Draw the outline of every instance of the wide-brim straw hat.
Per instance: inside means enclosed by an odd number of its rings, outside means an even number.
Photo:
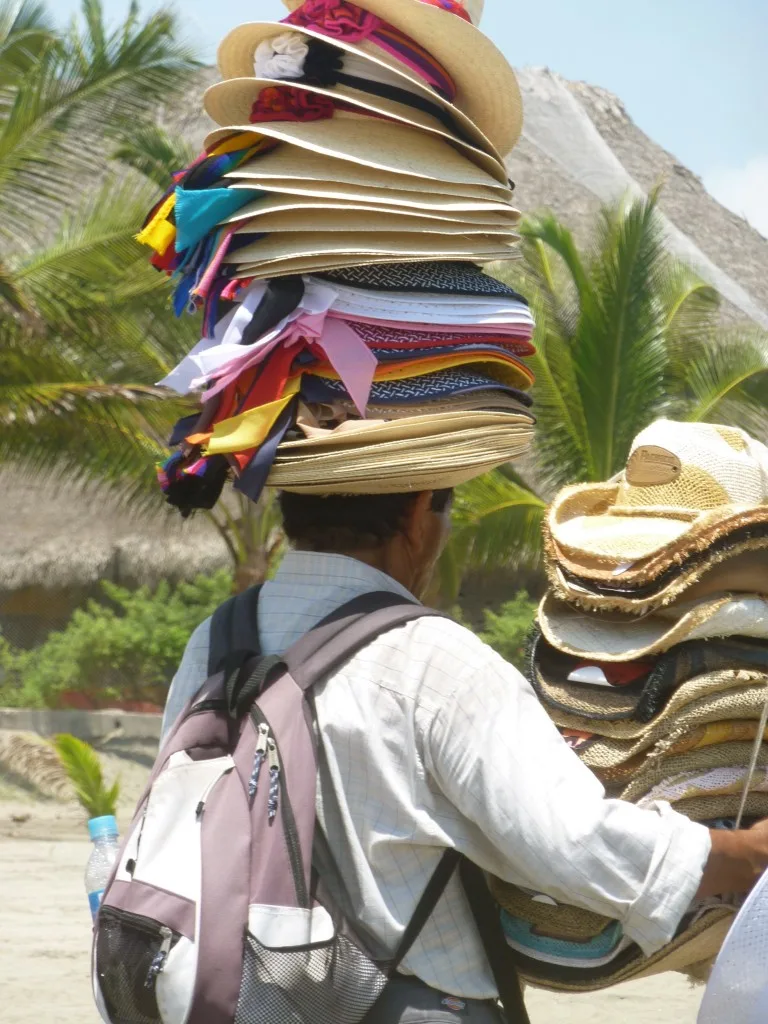
[[[356,226],[340,227],[336,225],[357,225],[353,215],[362,213],[375,215],[375,224],[395,224],[395,227],[377,227],[376,230],[419,230],[413,224],[425,224],[428,231],[437,222],[440,230],[456,233],[466,229],[474,230],[485,228],[497,233],[506,232],[512,233],[519,222],[519,212],[502,204],[474,204],[475,208],[457,209],[426,203],[419,207],[413,206],[393,208],[392,204],[383,204],[375,200],[336,198],[329,199],[315,196],[272,194],[250,202],[223,221],[223,225],[248,223],[252,231],[297,230],[296,224],[310,218],[308,231],[326,230],[317,226],[317,218],[322,217],[329,222],[329,230],[359,230]]]
[[[451,259],[483,261],[487,258],[514,258],[514,248],[502,239],[491,236],[456,236],[422,232],[391,232],[368,236],[364,233],[299,233],[270,235],[228,253],[224,260],[225,264],[238,266],[238,275],[257,278],[270,275],[270,271],[278,271],[281,261],[291,261],[294,268],[301,259],[303,273],[312,273],[351,263],[383,261]]]
[[[446,182],[464,185],[508,188],[508,182],[487,172],[442,137],[418,130],[408,125],[345,110],[326,120],[301,122],[274,122],[218,128],[207,136],[204,145],[208,151],[234,136],[242,136],[243,148],[251,141],[266,137],[331,157],[399,175],[405,174],[429,182]]]
[[[233,79],[214,84],[204,94],[204,108],[215,123],[222,127],[250,125],[251,130],[259,131],[262,123],[257,117],[252,120],[252,110],[260,95],[266,90],[288,88],[312,95],[341,101],[356,108],[358,116],[373,119],[371,115],[391,118],[418,131],[432,134],[459,148],[463,154],[502,184],[508,182],[508,173],[501,158],[453,134],[436,117],[407,104],[347,87],[326,88],[276,79],[259,79],[251,77]],[[341,113],[338,109],[331,118],[311,123],[327,124]]]
[[[513,884],[491,876],[489,880],[489,886],[493,896],[500,907],[514,917],[529,922],[532,926],[546,935],[576,942],[589,940],[602,933],[613,923],[612,919],[591,911],[566,904],[562,904],[541,895],[535,896]]]
[[[671,942],[655,953],[647,957],[634,945],[619,954],[605,966],[588,969],[558,966],[537,961],[533,957],[517,954],[516,965],[523,980],[538,987],[561,992],[589,992],[598,991],[626,981],[636,980],[667,972],[684,972],[693,966],[712,961],[716,957],[735,916],[735,911],[728,907],[716,907],[706,912]]]
[[[743,528],[768,522],[768,449],[738,428],[698,423],[674,423],[661,419],[642,432],[634,441],[628,463],[618,483],[588,484],[567,488],[555,500],[547,516],[546,530],[557,548],[556,558],[568,559],[567,569],[587,578],[632,584],[653,579],[666,569]]]
[[[684,641],[717,637],[740,636],[768,639],[768,600],[758,596],[719,595],[693,602],[668,606],[641,618],[634,618],[621,613],[586,612],[548,594],[541,603],[538,616],[539,625],[547,642],[564,653],[605,662],[636,660],[665,651]]]
[[[327,233],[407,234],[424,233],[435,235],[481,236],[500,239],[503,244],[513,244],[519,240],[512,223],[498,218],[484,218],[473,222],[470,214],[466,220],[462,215],[429,216],[419,211],[401,211],[388,208],[357,206],[329,202],[323,207],[292,207],[287,203],[284,209],[239,219],[236,234],[280,233],[305,231],[310,234]]]
[[[651,759],[632,779],[621,792],[620,798],[631,802],[638,802],[664,781],[721,768],[746,769],[752,758],[754,745],[746,742],[732,742],[713,746],[681,755],[670,757],[661,756]],[[758,754],[757,767],[764,768],[768,763],[768,745],[764,741]]]
[[[351,428],[346,425],[303,440],[286,442],[280,446],[268,480],[269,485],[279,489],[301,493],[398,493],[413,490],[433,490],[453,487],[508,461],[518,458],[528,450],[533,436],[533,419],[520,413],[484,413],[440,414],[436,416],[399,419],[392,422]]]
[[[453,112],[461,113],[483,133],[503,156],[507,155],[519,138],[522,126],[522,98],[514,72],[501,52],[477,27],[482,12],[483,0],[473,0],[463,5],[473,21],[469,22],[456,14],[420,0],[361,0],[357,6],[379,17],[426,48],[451,76],[457,91],[455,104],[440,100],[437,93],[429,89],[429,95]],[[256,49],[264,40],[291,30],[326,42],[352,53],[358,53],[400,73],[422,91],[426,84],[394,57],[390,57],[381,49],[365,43],[351,44],[318,32],[281,23],[262,23],[243,24],[232,31],[219,46],[218,66],[226,79],[253,75]],[[291,11],[301,6],[301,1],[286,3]]]
[[[530,642],[528,678],[541,702],[548,708],[585,717],[595,722],[630,720],[647,724],[663,711],[672,696],[683,691],[684,684],[697,677],[712,680],[712,691],[723,687],[709,674],[719,672],[735,673],[739,669],[768,673],[768,645],[736,639],[691,641],[674,647],[657,658],[636,663],[585,664],[583,660],[564,654],[552,647],[537,633]],[[626,667],[640,673],[633,682],[611,685],[606,676],[611,676],[611,669]]]
[[[267,191],[271,189],[321,196],[372,198],[372,192],[379,202],[391,195],[393,203],[408,204],[414,195],[425,197],[424,175],[347,159],[343,156],[334,156],[304,147],[285,143],[258,155],[223,176],[231,187],[255,188]],[[484,180],[477,182],[430,180],[427,199],[439,204],[464,200],[512,204],[513,193],[508,183],[503,185],[486,175]],[[444,155],[443,142],[427,137],[429,143],[437,143],[438,155]],[[450,147],[449,159],[454,163],[455,150]],[[431,144],[429,156],[433,160],[435,146]],[[409,142],[413,133],[406,128]],[[398,132],[399,140],[403,144],[402,132]]]
[[[644,737],[658,738],[676,729],[692,728],[697,725],[721,720],[758,718],[768,697],[768,676],[762,673],[739,670],[731,672],[725,670],[694,678],[681,686],[658,715],[649,722],[642,723],[631,720],[609,721],[597,721],[587,715],[575,715],[555,709],[551,711],[552,720],[562,728],[578,731],[593,731],[603,737],[630,741]]]
[[[632,586],[624,582],[621,573],[611,580],[595,580],[578,575],[578,565],[563,555],[554,543],[548,544],[547,568],[552,591],[559,597],[589,610],[608,611],[622,611],[632,614],[642,614],[681,599],[693,600],[719,592],[744,593],[768,593],[768,522],[724,535],[704,551],[696,551],[680,562],[675,562],[650,581]]]

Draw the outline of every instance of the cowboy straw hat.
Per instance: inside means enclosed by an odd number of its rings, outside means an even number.
[[[768,599],[759,596],[723,594],[662,608],[640,619],[617,613],[605,614],[584,612],[548,594],[542,601],[538,613],[539,624],[546,641],[562,652],[582,658],[607,662],[632,661],[662,652],[684,641],[702,638],[743,636],[768,640]]]
[[[714,691],[723,688],[718,673],[725,673],[723,679],[748,680],[749,675],[737,676],[739,669],[768,675],[768,645],[737,639],[691,641],[674,647],[656,659],[638,662],[601,664],[589,659],[585,661],[562,653],[551,647],[538,632],[530,641],[527,675],[540,701],[548,708],[588,718],[594,722],[631,720],[638,723],[650,723],[663,711],[672,697],[678,702],[687,691],[701,696],[703,685]],[[617,682],[612,684],[613,670],[618,671]],[[628,671],[635,680],[627,683]]]
[[[457,92],[453,106],[477,126],[502,155],[507,155],[519,138],[522,125],[522,98],[514,72],[501,52],[477,27],[482,16],[483,0],[468,0],[455,6],[464,9],[469,21],[442,6],[421,0],[361,0],[356,6],[377,16],[429,50],[430,55],[444,67],[454,82]],[[288,25],[279,22],[244,24],[233,30],[220,45],[218,56],[219,68],[225,78],[244,77],[253,73],[257,46],[266,39],[291,29]],[[301,34],[329,42],[350,53],[358,53],[398,71],[420,88],[424,88],[424,81],[408,70],[407,65],[369,43],[349,44],[337,36],[332,37],[308,28],[298,27]],[[302,4],[292,0],[286,4],[292,12]]]
[[[287,121],[263,122],[257,125],[248,123],[212,131],[205,139],[204,148],[208,151],[234,135],[252,139],[269,138],[328,156],[400,175],[405,174],[429,181],[491,187],[495,184],[508,189],[507,181],[488,173],[442,137],[418,130],[409,125],[340,109],[330,119],[315,121]]]
[[[269,215],[290,212],[296,215],[319,210],[351,212],[362,211],[402,218],[410,217],[424,220],[446,222],[460,227],[464,224],[471,226],[485,226],[512,231],[519,222],[519,212],[503,204],[466,204],[466,209],[447,209],[440,205],[425,203],[419,207],[385,204],[370,199],[344,198],[326,198],[310,195],[267,194],[261,196],[238,210],[220,223],[224,225],[246,221],[263,219]],[[401,224],[410,223],[400,219]]]
[[[753,525],[723,536],[703,551],[695,551],[679,562],[675,562],[650,582],[633,587],[624,584],[619,575],[614,581],[594,580],[578,575],[578,567],[560,552],[556,544],[549,543],[547,569],[552,591],[558,596],[589,610],[622,611],[635,614],[647,612],[680,599],[693,600],[719,592],[744,593],[768,593],[768,522]]]
[[[551,539],[580,575],[594,579],[632,583],[651,580],[664,569],[738,529],[768,521],[768,449],[740,429],[718,425],[658,420],[635,438],[626,468],[619,483],[577,485],[560,493],[549,510],[545,526]]]
[[[544,963],[524,954],[517,954],[516,964],[522,980],[537,987],[560,992],[590,992],[602,990],[625,981],[636,980],[671,971],[684,971],[689,967],[715,959],[735,916],[735,911],[729,907],[721,906],[707,911],[672,941],[647,958],[638,947],[633,945],[617,955],[615,959],[601,967],[589,969],[558,966]]]
[[[277,234],[301,231],[310,233],[365,232],[370,234],[383,233],[481,236],[497,238],[504,244],[518,242],[519,238],[511,224],[485,218],[474,222],[470,219],[465,220],[457,215],[446,217],[424,215],[421,211],[401,211],[391,208],[381,208],[328,203],[325,207],[307,206],[299,208],[288,205],[283,210],[271,211],[230,222],[239,224],[236,234]]]
[[[669,756],[663,753],[645,760],[643,764],[626,783],[620,794],[620,798],[632,802],[638,800],[661,781],[689,772],[720,767],[743,767],[749,764],[753,753],[754,743],[734,741],[709,746],[682,754]],[[763,742],[758,757],[757,763],[761,768],[768,764],[768,743]]]
[[[358,116],[382,116],[393,119],[416,130],[434,135],[461,149],[463,154],[502,184],[508,181],[508,173],[501,158],[454,134],[432,115],[402,102],[369,94],[357,89],[339,86],[332,88],[293,83],[281,80],[250,77],[226,80],[209,87],[204,94],[203,102],[206,113],[221,127],[249,125],[257,131],[263,122],[251,112],[260,97],[278,96],[283,89],[342,102],[356,108]],[[332,119],[342,111],[335,110]],[[265,117],[265,123],[274,123]]]
[[[325,188],[329,183],[343,189],[340,195],[355,194],[367,195],[367,190],[377,189],[381,198],[388,193],[411,193],[424,194],[424,176],[388,168],[378,168],[367,163],[355,162],[284,142],[252,158],[223,176],[226,181],[250,183],[237,186],[256,188],[302,188],[314,195],[312,188]],[[513,192],[508,183],[502,185],[491,177],[482,183],[436,180],[430,182],[429,195],[437,199],[485,201],[511,205]],[[438,151],[442,155],[443,149],[438,144]],[[449,157],[453,160],[453,149]]]

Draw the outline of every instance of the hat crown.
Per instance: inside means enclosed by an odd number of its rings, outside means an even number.
[[[660,419],[636,436],[618,492],[615,509],[651,507],[708,510],[728,505],[753,506],[768,503],[768,449],[741,429],[723,425],[696,423],[680,423]]]
[[[467,15],[472,24],[476,27],[480,24],[484,8],[484,0],[419,0],[421,2],[444,9],[445,10],[461,16]]]

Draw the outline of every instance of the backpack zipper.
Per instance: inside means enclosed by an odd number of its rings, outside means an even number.
[[[285,778],[285,774],[280,768],[281,761],[277,742],[273,738],[275,764],[278,769],[275,776],[278,787],[280,805],[286,841],[297,900],[300,907],[310,907],[309,894],[305,883],[299,836],[297,830],[295,820],[289,798]],[[266,725],[269,730],[269,724],[258,706],[254,705],[250,715],[254,725],[258,730],[261,725]]]
[[[269,823],[272,824],[277,814],[278,807],[280,783],[281,779],[280,770],[280,763],[276,745],[274,740],[271,736],[268,740],[268,759],[270,779],[270,789],[268,803],[268,815]]]
[[[195,814],[195,818],[199,821],[203,815],[208,798],[215,787],[223,778],[234,770],[234,766],[232,766],[212,780],[205,789],[197,806]]]
[[[257,792],[260,773],[265,758],[267,753],[269,738],[269,728],[265,723],[258,725],[258,737],[251,776],[250,777],[248,790],[250,803],[252,804]]]
[[[157,981],[157,977],[163,972],[170,952],[172,947],[173,937],[173,932],[166,926],[160,927],[160,934],[162,937],[162,943],[159,949],[155,955],[149,968],[144,985],[145,989],[153,989]]]

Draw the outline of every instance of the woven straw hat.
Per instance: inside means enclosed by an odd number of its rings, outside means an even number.
[[[438,203],[392,207],[373,199],[326,198],[309,195],[270,194],[259,198],[243,207],[225,220],[223,224],[252,222],[252,230],[272,231],[276,222],[280,228],[283,220],[277,221],[276,215],[291,214],[291,223],[321,211],[334,214],[334,223],[349,223],[337,213],[353,213],[361,212],[387,215],[396,220],[397,227],[382,230],[415,230],[406,225],[418,222],[440,222],[440,229],[444,230],[443,223],[454,226],[458,232],[465,225],[473,227],[481,226],[498,231],[512,231],[519,221],[519,212],[502,204],[466,203],[466,209],[448,208]],[[319,230],[313,226],[307,230]]]
[[[504,244],[512,244],[519,240],[512,224],[496,218],[473,220],[469,214],[466,220],[458,215],[432,216],[413,210],[402,212],[394,209],[328,203],[324,206],[287,207],[282,210],[266,212],[239,219],[237,234],[272,234],[304,232],[313,234],[324,233],[411,234],[424,233],[435,235],[479,235],[500,240]]]
[[[722,819],[735,819],[741,805],[741,793],[729,795],[708,797],[702,797],[681,801],[675,805],[675,810],[692,820],[704,822]],[[744,809],[744,815],[745,819],[760,820],[768,818],[768,793],[752,793],[748,796]]]
[[[340,109],[328,120],[297,122],[272,122],[255,125],[249,123],[215,130],[205,138],[204,148],[210,150],[234,135],[243,136],[243,145],[248,139],[270,138],[332,157],[400,175],[405,174],[432,181],[492,187],[493,183],[508,189],[507,177],[491,175],[444,139],[402,123]]]
[[[355,5],[378,16],[415,41],[422,44],[450,75],[457,89],[455,105],[443,101],[447,109],[462,113],[480,129],[502,155],[508,154],[518,140],[522,126],[522,98],[513,70],[496,46],[477,29],[482,14],[483,0],[471,0],[458,6],[463,8],[470,20],[434,4],[420,0],[361,0]],[[225,79],[253,75],[256,49],[262,41],[292,28],[281,23],[254,23],[242,25],[231,32],[221,44],[218,54],[219,67]],[[349,44],[338,38],[301,28],[301,34],[329,42],[348,52],[363,54],[371,60],[398,71],[421,90],[425,83],[399,61],[369,43]],[[292,11],[301,6],[301,0],[291,0],[286,4]],[[430,96],[436,100],[439,94],[430,92]]]
[[[625,586],[619,575],[615,581],[595,580],[578,576],[573,570],[574,563],[563,556],[555,544],[549,544],[548,573],[553,592],[558,596],[589,610],[621,611],[633,614],[645,613],[680,599],[694,600],[717,593],[768,593],[768,522],[721,537],[706,550],[692,553],[679,564],[675,563],[650,582],[636,587]],[[749,534],[748,539],[740,540],[739,534]]]
[[[684,971],[690,967],[715,959],[736,913],[728,907],[718,907],[708,911],[670,943],[649,957],[645,957],[637,946],[632,946],[604,967],[589,969],[558,967],[537,961],[531,957],[518,955],[516,962],[523,980],[538,987],[554,991],[571,992],[587,992],[598,991],[625,981],[635,980],[670,971]]]
[[[301,493],[386,493],[449,488],[483,473],[489,469],[521,456],[529,448],[533,434],[532,419],[521,414],[491,412],[455,415],[448,413],[430,417],[403,418],[386,424],[372,424],[353,429],[340,428],[302,441],[288,442],[281,445],[268,480],[270,487]],[[418,421],[430,420],[427,433]],[[463,427],[464,422],[471,422],[473,426]]]
[[[557,547],[581,575],[594,579],[650,580],[668,566],[743,526],[768,520],[768,449],[740,429],[716,425],[659,420],[638,435],[619,484],[580,485],[566,489],[557,497],[547,516],[547,529]]]
[[[535,898],[524,890],[513,884],[490,876],[489,885],[494,898],[501,908],[513,916],[529,922],[543,934],[575,942],[588,940],[600,934],[612,923],[612,919],[585,909],[565,904],[560,904],[545,898]]]
[[[738,685],[736,671],[742,669],[768,673],[768,646],[739,640],[692,641],[675,647],[658,658],[635,663],[585,664],[582,660],[556,651],[539,634],[531,641],[528,677],[541,702],[548,708],[590,719],[598,728],[598,722],[632,720],[639,723],[649,723],[660,714],[673,694],[679,699],[690,692],[692,700],[709,689],[712,693],[724,688],[720,676],[711,674],[723,672]],[[613,685],[607,679],[613,676],[612,669],[619,669],[618,683]],[[701,676],[702,683],[686,689],[684,685]],[[636,681],[626,682],[633,674]],[[627,676],[624,668],[632,671]],[[750,678],[744,675],[741,682]]]
[[[263,189],[300,190],[309,195],[325,195],[330,185],[336,187],[333,196],[370,198],[369,190],[377,190],[376,197],[380,201],[389,194],[393,203],[400,201],[400,193],[415,193],[424,197],[424,175],[395,169],[389,165],[383,168],[286,143],[260,154],[225,175],[226,179],[243,187]],[[513,194],[507,183],[503,185],[487,175],[486,179],[477,182],[431,180],[428,194],[436,203],[460,199],[511,204]],[[429,144],[437,143],[438,158],[443,155],[444,148],[440,141],[427,136]],[[402,125],[394,124],[402,144]],[[434,159],[434,145],[430,145],[429,160]],[[453,163],[457,153],[451,148],[449,158]],[[412,197],[408,194],[402,201],[404,206]],[[407,129],[409,142],[414,133]]]
[[[647,759],[639,771],[635,772],[631,780],[622,791],[620,797],[634,803],[661,781],[686,773],[722,767],[742,767],[749,764],[753,751],[753,743],[743,742],[726,742],[679,755],[671,756],[661,755]],[[762,767],[768,764],[768,743],[763,743],[758,759],[758,765]]]
[[[235,125],[250,125],[250,131],[259,131],[261,123],[258,118],[251,120],[251,113],[254,105],[265,90],[289,87],[300,92],[342,101],[356,108],[357,114],[371,119],[371,114],[391,118],[418,131],[430,133],[458,147],[464,155],[501,183],[508,182],[508,174],[501,158],[450,132],[436,117],[404,103],[366,93],[361,90],[338,86],[331,89],[303,84],[299,85],[281,80],[249,77],[232,79],[217,83],[207,89],[204,95],[204,108],[215,123],[224,128]],[[334,118],[341,112],[336,110]]]
[[[552,646],[568,654],[608,662],[631,661],[662,652],[684,641],[702,638],[740,636],[768,639],[768,600],[761,597],[721,595],[659,609],[653,614],[637,619],[618,613],[605,614],[584,612],[548,594],[541,603],[538,616],[543,635]]]

